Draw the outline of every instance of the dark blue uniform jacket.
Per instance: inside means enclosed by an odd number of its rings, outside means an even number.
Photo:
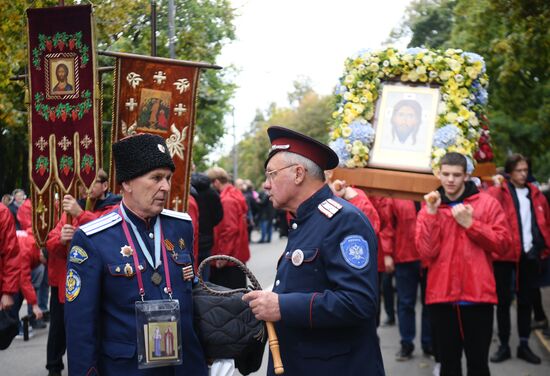
[[[334,196],[326,185],[298,207],[295,219],[291,221],[287,246],[279,261],[273,291],[278,294],[282,319],[276,325],[285,375],[329,375],[333,376],[362,375],[385,375],[376,330],[377,298],[377,244],[374,232],[366,216],[351,204]],[[273,365],[270,356],[269,375],[273,375]],[[303,262],[299,256],[298,250],[303,254]]]
[[[129,277],[124,273],[127,262],[134,268],[133,256],[125,257],[121,252],[121,248],[129,244],[123,232],[120,215],[115,211],[83,226],[75,233],[70,250],[77,246],[84,250],[84,254],[70,256],[75,253],[69,251],[68,274],[72,272],[72,283],[66,287],[65,322],[67,337],[67,351],[69,372],[71,376],[85,376],[99,374],[103,376],[117,375],[153,375],[157,376],[192,375],[206,376],[208,373],[202,350],[192,325],[192,281],[184,281],[182,268],[192,264],[193,228],[188,214],[164,210],[160,215],[164,238],[174,245],[173,252],[167,252],[173,299],[178,299],[180,307],[183,354],[183,365],[138,370],[135,309],[135,302],[141,299],[136,275]],[[146,300],[169,299],[164,290],[166,284],[163,263],[158,269],[164,280],[157,287],[151,281],[152,269],[141,251],[129,224],[140,264],[143,268],[142,274]],[[154,255],[154,239],[150,238],[156,218],[152,219],[149,225],[126,209],[127,214],[138,229],[150,252]],[[75,272],[78,277],[75,284]]]

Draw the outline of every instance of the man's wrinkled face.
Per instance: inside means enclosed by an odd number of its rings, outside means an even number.
[[[283,154],[279,153],[273,156],[269,161],[266,167],[265,176],[265,181],[263,185],[264,190],[267,192],[273,205],[276,209],[286,209],[288,204],[294,195],[294,188],[295,168],[298,164],[291,164],[284,160]]]
[[[158,168],[147,173],[141,176],[124,183],[125,187],[125,196],[124,194],[125,203],[134,211],[147,218],[153,217],[159,214],[164,208],[169,196],[171,185],[172,171],[168,168]]]
[[[17,192],[14,197],[14,201],[15,201],[17,205],[22,205],[24,201],[26,198],[26,196],[24,192]]]

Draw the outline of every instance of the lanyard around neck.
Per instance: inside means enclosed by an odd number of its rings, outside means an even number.
[[[127,215],[123,205],[120,205],[120,209],[123,219],[129,223],[135,236],[142,251],[145,257],[153,269],[156,269],[161,265],[160,256],[161,241],[160,236],[160,218],[157,218],[154,227],[154,257],[155,259],[153,263],[153,257],[150,253],[137,228],[135,225]]]
[[[134,262],[135,272],[137,277],[139,289],[139,293],[143,302],[145,293],[142,277],[141,270],[139,267],[139,261],[137,255],[137,250],[131,237],[127,223],[124,215],[121,215],[122,219],[122,225],[124,233],[129,244],[133,251],[132,253]],[[170,277],[169,268],[168,264],[167,259],[166,249],[164,243],[164,238],[161,227],[160,229],[160,240],[163,259],[164,265],[164,269],[166,281],[166,292],[172,300],[172,293]],[[156,219],[160,228],[161,226],[160,221],[160,217]],[[124,210],[120,204],[121,214],[123,210]]]

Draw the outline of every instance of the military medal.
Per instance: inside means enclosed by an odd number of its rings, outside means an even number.
[[[132,248],[130,246],[126,245],[122,247],[120,252],[123,257],[128,257],[132,256],[133,252]]]
[[[292,252],[292,254],[291,259],[294,266],[299,266],[303,263],[304,259],[304,255],[302,250],[298,249]]]
[[[189,265],[182,268],[182,272],[184,281],[189,281],[193,280],[194,276],[193,266],[191,265]]]
[[[179,241],[179,248],[182,250],[186,249],[185,248],[185,242],[183,238],[180,238]]]
[[[128,263],[124,266],[124,271],[126,276],[128,277],[132,277],[134,273],[132,266]]]
[[[166,248],[169,252],[173,253],[175,248],[173,243],[168,239],[164,239],[164,241]]]
[[[161,274],[156,271],[154,271],[151,277],[151,282],[157,286],[162,282],[162,278]]]

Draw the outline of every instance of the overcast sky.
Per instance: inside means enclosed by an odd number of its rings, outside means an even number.
[[[257,109],[266,110],[273,101],[280,106],[288,106],[287,94],[293,90],[293,82],[300,77],[309,77],[316,92],[323,95],[331,94],[343,70],[344,60],[359,50],[367,48],[378,49],[387,38],[392,28],[398,25],[410,0],[231,0],[239,15],[235,20],[236,40],[225,47],[218,61],[221,66],[234,65],[241,71],[235,79],[239,87],[232,102],[235,109],[235,120],[238,142],[249,128]],[[227,134],[222,145],[212,157],[229,152],[233,141],[232,130],[233,119],[229,115],[226,119]]]

